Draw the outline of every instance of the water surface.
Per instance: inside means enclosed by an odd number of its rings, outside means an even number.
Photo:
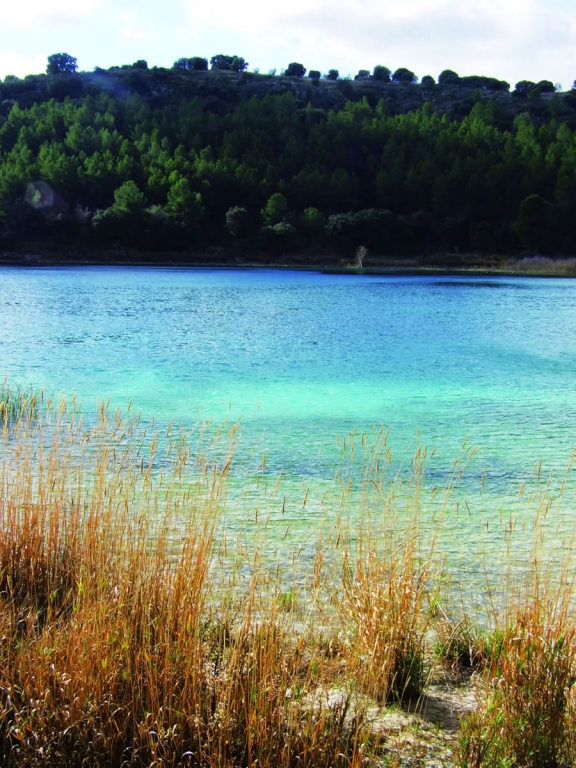
[[[201,420],[242,419],[243,451],[266,452],[267,473],[283,471],[295,489],[308,482],[329,483],[339,462],[337,440],[353,430],[368,432],[385,424],[395,463],[406,464],[418,442],[437,450],[426,474],[429,484],[444,483],[465,439],[480,450],[463,477],[463,493],[475,511],[477,524],[512,504],[523,473],[542,461],[542,475],[563,473],[576,442],[576,281],[562,279],[426,276],[371,276],[319,274],[315,272],[94,267],[46,268],[0,268],[0,370],[14,384],[77,393],[87,414],[103,399],[123,408],[130,402],[147,417],[191,425]]]

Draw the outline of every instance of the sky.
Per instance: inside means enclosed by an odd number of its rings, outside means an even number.
[[[274,3],[253,0],[89,0],[0,0],[0,76],[44,73],[48,55],[62,52],[77,57],[79,70],[91,71],[96,65],[105,68],[145,59],[150,66],[170,66],[180,57],[202,56],[208,58],[218,53],[243,56],[249,63],[249,70],[266,73],[275,68],[279,73],[294,61],[324,73],[337,68],[342,76],[355,74],[361,69],[372,70],[375,65],[410,68],[420,78],[428,73],[436,78],[443,69],[451,69],[462,75],[490,75],[514,84],[523,79],[538,81],[544,79],[561,84],[564,90],[571,88],[576,76],[576,0],[361,0],[286,0]]]

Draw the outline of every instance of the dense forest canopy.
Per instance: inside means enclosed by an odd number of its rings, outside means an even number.
[[[348,251],[361,245],[381,254],[440,250],[572,253],[576,237],[576,91],[558,94],[553,83],[521,81],[511,93],[506,82],[486,77],[462,77],[450,70],[419,80],[408,68],[361,70],[354,79],[341,79],[335,69],[325,75],[292,61],[281,76],[247,72],[248,64],[240,55],[179,58],[171,69],[149,68],[146,61],[89,73],[78,72],[76,60],[67,54],[49,56],[46,74],[0,81],[0,240],[6,248],[25,242],[190,250],[227,242],[279,252],[314,247]]]

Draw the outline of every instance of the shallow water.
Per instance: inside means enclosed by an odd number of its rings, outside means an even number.
[[[449,510],[455,516],[454,529],[486,529],[486,523],[513,508],[523,473],[542,461],[541,477],[562,474],[576,445],[576,281],[561,279],[427,276],[324,275],[316,272],[95,267],[49,268],[0,268],[0,371],[14,384],[78,394],[88,415],[102,398],[124,408],[130,400],[146,419],[153,414],[161,425],[171,420],[190,426],[200,420],[242,421],[241,453],[259,464],[265,449],[268,475],[283,471],[293,499],[291,517],[295,526],[313,507],[312,497],[305,512],[299,502],[307,486],[317,484],[319,499],[341,463],[341,438],[351,431],[368,432],[385,424],[395,467],[408,466],[418,443],[437,449],[426,470],[426,486],[444,485],[465,439],[480,449],[467,468]],[[476,546],[473,533],[452,545],[455,553]],[[573,494],[570,482],[564,494],[564,506],[570,508]],[[472,513],[455,515],[466,499]]]

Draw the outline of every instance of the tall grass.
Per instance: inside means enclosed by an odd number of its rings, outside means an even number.
[[[27,407],[4,419],[0,442],[0,764],[10,766],[301,766],[367,766],[387,763],[386,743],[368,717],[374,706],[418,698],[426,689],[438,622],[436,606],[444,600],[443,560],[437,545],[445,499],[434,522],[427,518],[422,484],[426,455],[420,448],[403,475],[394,474],[384,432],[371,441],[359,436],[346,446],[337,489],[329,500],[334,514],[319,527],[307,570],[270,562],[261,542],[267,534],[255,525],[253,542],[244,530],[238,543],[225,532],[229,487],[235,472],[237,426],[198,430],[193,438],[171,428],[150,433],[133,413],[112,413],[103,405],[94,424],[85,424],[75,402],[39,401],[33,412]],[[492,617],[496,633],[478,681],[478,711],[463,722],[459,759],[461,766],[558,765],[574,757],[570,734],[573,727],[574,631],[571,618],[572,582],[543,579],[535,566],[530,588],[516,595],[504,619]],[[455,640],[461,623],[444,617]]]
[[[542,529],[558,504],[558,494],[546,492],[540,497],[530,557],[520,578],[517,573],[509,580],[507,600],[502,609],[494,612],[493,631],[484,637],[481,643],[483,668],[477,680],[478,706],[474,712],[463,718],[457,759],[462,768],[522,766],[528,768],[554,768],[571,765],[576,761],[576,744],[574,737],[576,722],[574,687],[576,680],[576,624],[574,618],[574,530],[565,532],[562,540],[554,530],[547,531],[557,546],[543,548],[544,536]],[[560,494],[566,482],[565,477],[560,484]]]
[[[243,596],[225,590],[226,574],[219,572],[215,536],[231,459],[220,443],[220,434],[208,441],[201,456],[192,457],[184,442],[176,442],[172,472],[152,469],[158,449],[155,436],[147,446],[133,419],[126,421],[103,410],[95,427],[89,430],[64,406],[33,423],[22,418],[4,429],[2,448],[2,488],[0,500],[0,746],[3,765],[221,765],[357,765],[366,760],[362,713],[357,706],[352,713],[348,695],[328,705],[318,653],[285,630],[274,608],[259,610],[259,576],[256,568]]]
[[[25,390],[11,387],[5,380],[0,387],[0,422],[5,423],[20,418],[25,418],[29,419],[33,418],[36,413],[40,402],[43,398],[43,394],[30,390]]]
[[[576,650],[574,626],[564,608],[550,607],[536,598],[518,609],[505,629],[494,636],[492,661],[480,684],[481,695],[478,709],[463,719],[460,741],[459,764],[466,768],[485,766],[504,767],[517,765],[533,768],[556,768],[563,765],[572,765],[576,756],[573,734],[576,723],[572,688],[576,679]]]

